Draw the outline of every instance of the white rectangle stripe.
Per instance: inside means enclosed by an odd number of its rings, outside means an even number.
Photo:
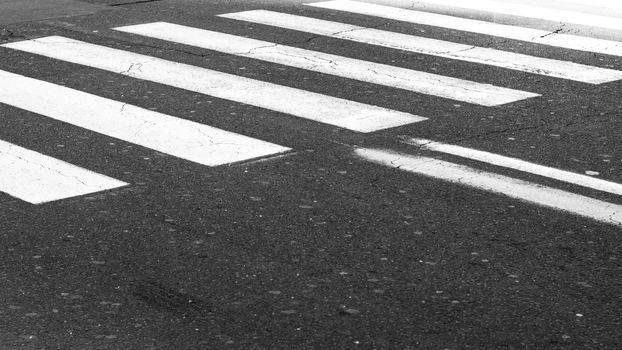
[[[576,24],[587,26],[604,28],[618,30],[622,30],[622,19],[618,17],[612,17],[573,11],[515,3],[504,1],[480,0],[471,0],[467,1],[461,0],[417,0],[416,4],[429,4],[446,6],[507,15],[531,18],[556,22]]]
[[[219,16],[233,19],[274,26],[342,39],[435,56],[493,66],[536,74],[594,84],[598,84],[622,79],[622,71],[589,66],[570,62],[531,56],[498,50],[433,39],[414,36],[400,33],[356,26],[306,17],[261,10],[225,14]]]
[[[541,165],[509,157],[459,146],[441,143],[423,139],[411,138],[405,140],[406,143],[417,146],[423,149],[449,154],[464,158],[475,160],[493,165],[530,173],[568,183],[618,195],[622,195],[622,184],[620,184],[588,176]]]
[[[0,102],[81,127],[99,133],[205,165],[214,166],[267,156],[287,151],[290,149],[284,147],[179,118],[170,116],[124,103],[104,98],[72,89],[0,70]]]
[[[613,225],[622,226],[622,206],[602,201],[541,185],[492,173],[482,171],[465,166],[432,158],[408,155],[381,150],[360,148],[355,151],[357,155],[368,161],[410,172],[482,190],[500,194],[527,202],[589,218]]]
[[[613,9],[622,10],[622,3],[618,2],[615,2],[615,0],[557,0],[565,3],[569,3],[583,5],[589,8],[606,8]]]
[[[54,36],[37,39],[11,43],[2,46],[114,72],[136,78],[143,79],[221,98],[277,111],[320,122],[362,132],[369,132],[421,121],[425,118],[406,113],[274,84],[194,66],[102,46],[87,43],[63,37]]]
[[[39,204],[116,188],[128,185],[127,183],[96,173],[22,147],[0,140],[0,191],[33,204]]]
[[[487,106],[494,106],[538,96],[537,94],[515,90],[417,71],[308,50],[206,30],[162,22],[151,23],[115,28],[117,30],[227,53],[266,61],[338,76],[437,96]]]
[[[508,25],[431,13],[411,10],[349,0],[337,0],[324,2],[305,4],[310,6],[343,11],[419,24],[446,28],[506,38],[564,48],[611,55],[622,56],[622,42],[587,37],[546,31],[537,29]]]

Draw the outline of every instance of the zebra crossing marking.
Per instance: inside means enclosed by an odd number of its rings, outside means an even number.
[[[459,0],[417,0],[417,4],[426,4],[447,6],[478,11],[495,13],[557,22],[569,23],[593,27],[597,27],[618,30],[622,30],[622,18],[611,17],[574,11],[521,4],[502,1],[503,2],[488,0],[471,0],[467,1]]]
[[[131,77],[159,83],[224,99],[260,107],[360,132],[370,132],[422,121],[428,119],[416,115],[329,96],[203,68],[75,40],[58,36],[51,36],[42,38],[10,43],[1,46],[113,72]]]
[[[535,74],[593,84],[599,84],[622,79],[622,71],[584,65],[576,63],[532,56],[510,52],[421,37],[393,32],[294,15],[263,10],[247,11],[217,15],[226,18],[273,26],[368,44],[458,60],[493,66]]]
[[[114,28],[116,30],[226,53],[270,62],[342,77],[393,87],[485,106],[496,106],[538,96],[538,94],[516,90],[423,72],[314,51],[212,31],[163,22],[150,23]]]
[[[406,138],[403,142],[427,150],[449,154],[460,157],[490,164],[533,174],[580,186],[589,188],[618,195],[622,195],[622,184],[612,182],[580,174],[537,164],[517,159],[479,150],[417,138]]]
[[[0,140],[0,191],[14,197],[33,204],[39,204],[112,189],[129,185],[128,183],[97,173],[16,145],[11,143]]]
[[[381,5],[356,1],[342,0],[321,2],[304,4],[310,6],[372,16],[418,24],[433,26],[511,39],[557,47],[617,56],[622,56],[622,42],[553,32],[537,29],[495,23],[451,16]]]
[[[617,3],[611,0],[557,0],[565,3],[569,3],[582,5],[591,7],[604,8],[622,10],[622,4],[618,2]]]
[[[477,189],[502,195],[538,205],[570,213],[617,226],[622,226],[622,206],[606,202],[526,181],[479,170],[469,167],[433,158],[411,155],[390,151],[366,148],[359,148],[354,151],[357,156],[367,161],[381,165]]]
[[[214,166],[268,156],[289,151],[289,148],[233,133],[198,123],[167,115],[121,102],[108,99],[58,85],[0,70],[0,102],[54,119],[81,127],[92,131],[208,166]]]

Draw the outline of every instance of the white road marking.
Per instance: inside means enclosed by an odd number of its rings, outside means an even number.
[[[599,179],[584,175],[545,166],[517,159],[496,154],[464,147],[442,143],[424,139],[410,138],[405,140],[406,143],[428,150],[445,153],[494,165],[534,174],[568,183],[618,195],[622,195],[622,184],[612,182]]]
[[[589,66],[570,62],[531,56],[527,55],[439,40],[368,28],[335,22],[288,14],[262,10],[248,11],[218,15],[227,18],[274,26],[347,40],[429,55],[499,67],[536,74],[594,84],[598,84],[622,79],[622,71]]]
[[[618,30],[622,30],[622,19],[618,18],[580,12],[515,3],[503,1],[481,0],[471,0],[467,1],[461,0],[417,0],[417,4],[427,4],[447,6],[478,11],[495,13],[507,15],[531,18],[550,21],[577,24],[587,26],[604,28]]]
[[[426,120],[426,118],[406,113],[274,84],[194,66],[170,61],[57,36],[43,38],[5,44],[1,46],[37,54],[91,67],[106,70],[135,78],[146,80],[242,103],[260,107],[360,132],[370,132]]]
[[[0,71],[0,102],[81,127],[102,134],[169,154],[204,165],[213,166],[247,160],[287,152],[289,148],[233,133],[198,123],[174,117],[120,102],[104,98],[76,90],[4,71]]]
[[[622,3],[615,2],[615,0],[556,0],[566,3],[579,4],[588,7],[606,8],[613,9],[622,10]]]
[[[152,23],[113,28],[117,30],[227,53],[266,61],[318,72],[417,92],[486,106],[496,106],[538,96],[538,94],[516,90],[454,78],[386,65],[303,49],[201,29],[163,22]]]
[[[34,204],[40,204],[53,201],[116,188],[128,185],[127,183],[96,173],[22,147],[0,140],[0,191],[27,202]]]
[[[361,148],[355,150],[355,154],[368,161],[378,164],[466,186],[503,195],[531,203],[589,218],[612,225],[622,226],[622,206],[602,201],[533,183],[479,170],[465,166],[432,158],[415,156],[382,150]]]
[[[622,56],[622,42],[580,36],[522,27],[495,23],[470,19],[406,9],[348,0],[340,0],[305,4],[311,6],[360,14],[419,24],[439,27],[487,35],[570,49],[618,56]]]

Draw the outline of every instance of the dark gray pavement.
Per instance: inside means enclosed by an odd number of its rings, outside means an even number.
[[[420,137],[492,152],[574,172],[596,171],[602,179],[622,183],[622,82],[592,85],[366,45],[215,17],[222,13],[254,9],[267,9],[422,36],[622,70],[622,58],[553,48],[486,36],[301,6],[299,1],[211,1],[173,0],[138,3],[91,0],[87,2],[65,1],[40,13],[25,7],[12,18],[3,9],[19,8],[15,2],[0,1],[0,44],[54,34],[429,117],[428,121],[367,134],[362,134],[258,108],[0,47],[0,69],[58,84],[291,147],[295,152],[279,158],[209,168],[107,137],[0,103],[0,138],[71,163],[131,183],[129,187],[35,206],[0,193],[0,349],[610,349],[622,347],[622,246],[618,227],[497,195],[369,163],[352,156],[352,145],[426,154],[400,142],[400,136]],[[496,107],[483,107],[112,31],[112,27],[156,21],[171,22],[543,94],[539,97]],[[507,175],[622,205],[621,197],[509,170]],[[554,28],[554,23],[541,22],[541,29]]]
[[[6,24],[45,19],[50,18],[90,14],[94,13],[105,8],[101,5],[91,4],[79,1],[67,0],[31,0],[27,1],[11,0],[0,0],[0,24]]]

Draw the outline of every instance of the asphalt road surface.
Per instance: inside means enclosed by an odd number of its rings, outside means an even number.
[[[224,0],[66,0],[0,1],[0,349],[620,349],[622,343],[622,5],[604,0],[509,1],[399,0],[330,1]]]

